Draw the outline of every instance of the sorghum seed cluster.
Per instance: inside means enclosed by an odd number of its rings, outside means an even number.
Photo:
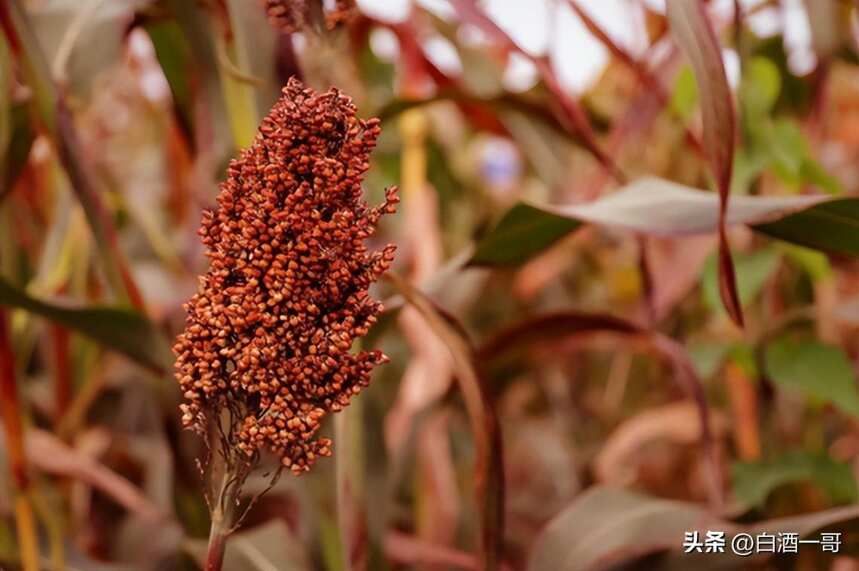
[[[361,184],[380,130],[378,119],[358,120],[352,100],[333,89],[319,95],[293,78],[261,125],[252,146],[231,163],[217,199],[217,210],[204,212],[200,233],[211,265],[200,279],[198,291],[186,305],[187,323],[175,346],[177,377],[186,401],[181,407],[184,425],[202,433],[227,410],[235,414],[229,438],[249,460],[265,448],[280,456],[283,464],[297,474],[307,471],[317,457],[331,455],[331,441],[314,437],[326,413],[341,410],[368,382],[372,369],[387,359],[380,351],[351,352],[354,341],[368,332],[382,306],[368,295],[368,289],[391,264],[395,248],[391,244],[378,251],[369,251],[365,244],[382,214],[394,212],[398,199],[395,188],[387,189],[385,203],[371,209],[363,200]]]
[[[265,0],[266,9],[270,20],[278,29],[289,33],[300,32],[307,28],[312,19],[312,2],[321,0]],[[338,24],[347,20],[356,9],[355,0],[336,0],[332,9],[324,11],[326,25],[330,30]]]

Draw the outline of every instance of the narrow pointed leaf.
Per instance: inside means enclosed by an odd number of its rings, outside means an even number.
[[[536,540],[528,566],[529,571],[579,571],[614,568],[746,570],[759,567],[770,555],[766,553],[749,557],[734,556],[730,547],[732,538],[739,533],[747,534],[790,532],[805,538],[824,530],[854,530],[859,519],[859,507],[853,506],[764,521],[749,525],[742,525],[720,519],[697,504],[653,497],[626,490],[607,487],[595,487],[582,494],[548,524]],[[725,552],[708,553],[704,552],[683,553],[684,533],[697,531],[702,542],[707,530],[724,531],[727,545]],[[661,554],[665,556],[648,560],[646,566],[633,564],[644,556]],[[850,549],[842,546],[842,555]]]
[[[849,359],[841,348],[814,342],[798,342],[784,337],[769,344],[766,350],[765,359],[768,376],[776,385],[787,388],[822,402],[829,402],[846,413],[859,418],[859,392],[856,385],[856,378]]]
[[[725,230],[725,220],[732,176],[736,125],[732,94],[728,82],[718,41],[708,19],[703,0],[667,0],[666,9],[672,33],[678,45],[691,63],[701,97],[701,108],[703,124],[703,143],[715,177],[720,196],[718,233],[719,239],[720,292],[723,303],[729,314],[737,324],[743,326],[742,310],[737,291],[736,280]]]
[[[24,104],[11,105],[9,115],[10,138],[2,160],[4,164],[0,169],[2,176],[0,180],[0,200],[4,197],[12,188],[18,177],[26,165],[27,161],[35,136],[29,120],[29,115]]]
[[[425,295],[395,274],[388,274],[389,278],[410,305],[415,308],[433,331],[449,350],[458,382],[461,389],[474,435],[477,457],[474,483],[479,504],[478,509],[481,522],[481,537],[480,546],[481,569],[499,569],[504,531],[504,483],[500,428],[493,408],[484,391],[474,351],[462,328],[447,315],[442,313]]]
[[[554,206],[520,203],[513,207],[477,246],[476,252],[470,263],[476,265],[516,265],[526,262],[584,224],[593,224],[632,231],[644,235],[669,237],[719,232],[718,195],[656,178],[643,178],[606,197],[590,203],[562,206]],[[829,195],[801,195],[797,196],[737,196],[732,199],[725,216],[727,225],[746,225],[764,234],[796,244],[836,254],[859,255],[859,198],[832,199]]]
[[[763,507],[770,493],[785,484],[799,482],[812,482],[825,491],[833,502],[843,504],[856,502],[859,492],[850,465],[837,461],[825,454],[814,454],[802,451],[797,451],[784,454],[770,461],[738,462],[731,467],[733,488],[736,499],[745,506]]]
[[[174,107],[178,121],[189,140],[193,140],[193,98],[195,94],[192,86],[195,81],[200,82],[198,68],[193,65],[191,57],[191,48],[178,23],[174,20],[146,22],[145,28],[154,47],[156,57],[160,65],[171,92]]]
[[[552,570],[577,571],[608,568],[625,560],[680,547],[685,533],[713,523],[712,529],[727,530],[715,517],[710,515],[700,506],[690,503],[655,498],[620,489],[597,487],[584,493],[549,523],[536,541],[528,567],[529,571],[548,571]]]
[[[525,203],[519,203],[506,213],[495,229],[479,245],[470,262],[475,265],[508,265],[521,263],[529,258],[536,252],[544,250],[581,226],[581,221],[552,213]]]
[[[754,229],[766,235],[809,248],[831,253],[854,256],[859,256],[859,198],[845,198],[821,202],[809,208],[796,211],[786,216],[754,225]]]
[[[158,374],[162,374],[170,367],[172,359],[167,343],[162,335],[149,320],[137,313],[126,309],[106,307],[89,307],[73,308],[45,302],[32,297],[0,278],[0,305],[23,309],[87,336],[108,348],[123,354],[134,361]]]

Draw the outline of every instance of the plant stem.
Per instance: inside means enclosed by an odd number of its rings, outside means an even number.
[[[213,515],[209,541],[205,569],[207,571],[221,571],[223,563],[226,541],[226,530],[224,529],[222,517],[216,519]]]
[[[366,506],[366,499],[363,430],[363,412],[361,399],[353,399],[348,406],[334,417],[334,428],[339,450],[335,462],[336,485],[337,515],[343,560],[343,570],[348,571],[358,571],[367,569],[370,548]]]
[[[73,398],[73,386],[72,372],[69,357],[70,336],[68,330],[58,324],[51,324],[49,330],[52,345],[54,365],[54,386],[55,408],[54,414],[55,426],[59,424],[66,415]]]
[[[261,117],[256,100],[256,88],[251,80],[248,49],[249,39],[240,19],[245,4],[240,5],[234,0],[229,0],[225,3],[226,9],[226,21],[223,26],[227,29],[215,33],[215,48],[218,55],[218,65],[221,77],[224,99],[227,109],[229,121],[236,147],[247,148],[252,144]]]
[[[237,475],[234,463],[229,460],[229,451],[219,437],[219,433],[216,426],[210,426],[209,433],[209,444],[211,452],[211,458],[207,476],[209,488],[211,526],[205,566],[205,571],[221,571],[223,563],[227,537],[231,533],[234,523],[234,518],[236,503],[241,487],[237,481]],[[216,422],[220,422],[224,419],[218,418]]]
[[[51,567],[51,571],[66,571],[65,558],[66,560],[64,541],[64,527],[63,518],[58,512],[43,495],[39,493],[38,489],[34,489],[30,495],[31,502],[39,521],[43,524],[47,537],[49,548]]]
[[[14,358],[7,330],[7,314],[5,308],[0,307],[0,406],[9,460],[16,492],[15,505],[15,516],[22,567],[26,571],[39,571],[39,557],[35,523],[32,507],[28,496],[29,482],[23,436],[23,428],[20,412],[21,408],[19,403],[15,371]]]
[[[22,569],[25,571],[40,571],[39,559],[38,544],[36,533],[36,525],[32,507],[29,497],[24,493],[19,490],[19,494],[15,500],[15,515]]]
[[[206,560],[205,571],[220,571],[222,567],[227,537],[231,530],[234,510],[236,492],[232,492],[228,489],[237,487],[230,484],[233,477],[232,471],[228,469],[219,452],[215,452],[212,461],[216,464],[212,473],[213,476],[221,463],[223,473],[218,493],[214,498],[211,513],[211,526]]]

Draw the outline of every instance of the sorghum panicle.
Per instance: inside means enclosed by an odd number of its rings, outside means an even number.
[[[305,29],[311,20],[311,2],[322,0],[265,0],[266,9],[270,20],[280,30],[290,33],[299,32]],[[332,29],[338,24],[347,20],[356,9],[355,0],[336,0],[332,9],[324,11],[327,28]]]
[[[175,346],[177,376],[186,400],[182,407],[184,425],[203,434],[224,410],[239,411],[228,437],[250,462],[265,448],[280,456],[283,464],[297,474],[307,471],[317,457],[331,455],[331,441],[314,437],[324,416],[345,407],[368,383],[372,369],[387,359],[380,351],[350,352],[353,343],[374,324],[382,305],[370,297],[368,289],[391,264],[395,248],[391,244],[378,251],[369,251],[364,241],[372,235],[381,214],[394,212],[398,199],[395,188],[387,189],[385,203],[372,209],[363,201],[361,184],[380,130],[378,119],[358,120],[352,100],[333,89],[319,95],[293,78],[261,125],[252,146],[231,162],[214,211],[204,212],[200,233],[211,265],[199,281],[198,291],[186,305],[187,323]]]

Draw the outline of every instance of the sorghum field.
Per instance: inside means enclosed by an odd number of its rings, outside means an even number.
[[[86,0],[0,0],[0,569],[32,571],[530,570],[859,570],[859,3],[846,0]]]

